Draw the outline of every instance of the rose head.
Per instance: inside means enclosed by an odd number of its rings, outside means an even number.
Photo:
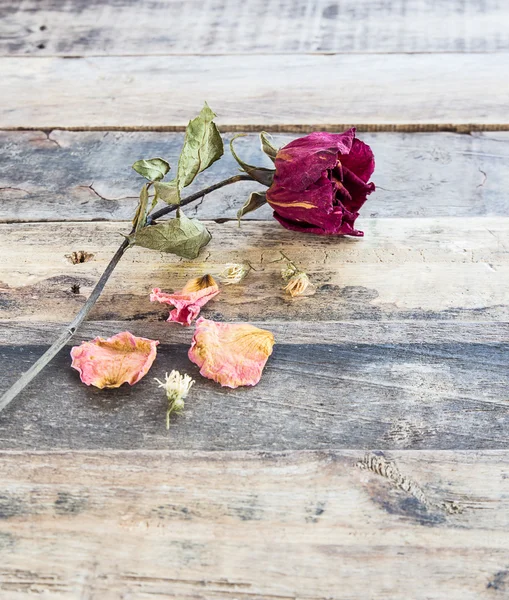
[[[367,197],[375,188],[374,183],[367,183],[374,170],[374,156],[369,146],[355,138],[355,127],[344,133],[336,134],[316,132],[293,141],[279,150],[276,155],[274,180],[266,195],[268,202],[274,210],[274,217],[287,229],[324,235],[343,235],[362,236],[363,232],[356,230],[354,224],[359,212]]]

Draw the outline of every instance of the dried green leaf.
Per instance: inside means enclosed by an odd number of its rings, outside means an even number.
[[[168,162],[161,158],[157,158],[137,160],[132,167],[135,171],[150,181],[158,181],[164,178],[170,169],[170,166]]]
[[[169,182],[158,182],[154,183],[155,190],[159,198],[168,204],[177,205],[180,203],[180,194],[177,180],[175,179]]]
[[[147,213],[147,216],[153,211],[157,204],[159,199],[159,196],[156,189],[153,197],[151,205]]]
[[[263,152],[274,162],[277,154],[278,150],[271,142],[272,136],[266,132],[262,131],[260,134],[261,147]]]
[[[178,167],[178,186],[180,190],[190,185],[197,175],[216,161],[222,156],[224,151],[222,139],[218,130],[212,119],[216,116],[206,103],[197,118],[190,121],[187,127],[183,146],[179,160]]]
[[[265,192],[252,192],[246,202],[242,207],[237,213],[237,217],[240,225],[240,221],[243,216],[248,213],[258,209],[262,206],[267,203],[266,194]]]
[[[175,254],[183,258],[192,259],[196,258],[199,254],[202,248],[208,244],[211,239],[211,235],[203,224],[196,219],[190,219],[181,213],[179,216],[166,222],[151,226],[145,227],[129,237],[131,244],[163,252]]]
[[[149,197],[148,192],[148,186],[145,184],[142,188],[140,194],[140,198],[133,220],[133,228],[137,231],[145,225],[147,212],[148,202]]]
[[[256,167],[248,164],[241,160],[236,153],[233,146],[233,141],[240,137],[244,137],[246,134],[239,134],[230,140],[230,147],[232,155],[244,171],[250,175],[253,179],[260,183],[269,187],[271,186],[274,178],[275,170],[261,167]]]

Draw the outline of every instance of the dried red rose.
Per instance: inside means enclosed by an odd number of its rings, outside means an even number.
[[[318,132],[296,139],[278,151],[275,160],[275,176],[266,196],[268,202],[274,210],[274,217],[287,229],[324,235],[343,235],[362,236],[363,232],[356,230],[354,224],[359,212],[367,197],[375,188],[374,184],[368,182],[375,165],[373,153],[368,145],[355,138],[355,127],[341,134]]]

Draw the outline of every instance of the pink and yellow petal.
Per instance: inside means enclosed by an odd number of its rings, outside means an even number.
[[[223,386],[233,388],[256,385],[259,381],[268,358],[271,354],[274,342],[274,338],[271,332],[246,324],[235,324],[221,323],[201,318],[196,322],[196,328],[191,347],[188,354],[191,361],[200,367],[200,374],[219,383]]]
[[[176,307],[170,313],[168,320],[180,323],[184,325],[190,325],[200,312],[200,308],[219,293],[219,289],[214,279],[209,275],[192,279],[187,282],[183,289],[170,294],[163,292],[158,288],[153,289],[149,299],[153,302],[157,301]]]
[[[98,337],[89,342],[83,342],[80,346],[76,346],[71,349],[72,365],[80,374],[81,381],[87,385],[92,385],[101,389],[106,388],[118,388],[124,383],[135,384],[149,371],[156,357],[158,341],[137,337],[126,331],[106,339]]]

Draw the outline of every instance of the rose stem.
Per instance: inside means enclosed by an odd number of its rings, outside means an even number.
[[[112,258],[83,306],[74,319],[48,349],[0,398],[0,411],[6,408],[15,397],[35,378],[66,344],[73,336],[81,324],[86,318],[98,299],[104,287],[116,266],[129,246],[129,241],[125,239]],[[181,200],[180,206],[185,206],[216,190],[233,183],[245,180],[253,180],[248,174],[240,174],[224,180],[206,188]],[[169,205],[150,215],[147,219],[147,225],[152,225],[156,219],[178,209],[178,205]]]

